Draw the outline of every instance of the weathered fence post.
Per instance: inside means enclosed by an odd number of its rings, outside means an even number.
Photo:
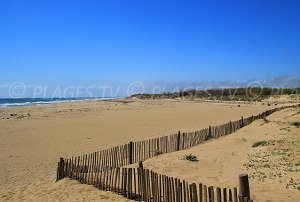
[[[237,189],[238,188],[234,187],[234,194],[233,198],[234,196],[234,201],[232,202],[238,202],[238,198]]]
[[[129,164],[132,164],[133,162],[133,157],[134,151],[133,153],[134,146],[133,142],[130,142],[129,145]]]
[[[61,157],[59,163],[58,161],[57,176],[57,180],[55,181],[58,181],[64,178],[64,158]]]
[[[244,119],[242,115],[241,120],[241,128],[244,127]]]
[[[190,190],[190,194],[191,202],[198,202],[197,189],[197,187],[195,183],[194,183],[190,185],[189,186]]]
[[[180,131],[178,131],[177,138],[177,142],[176,151],[179,151],[180,149]]]
[[[217,202],[222,202],[221,189],[222,188],[217,187],[216,189],[217,199],[216,197]]]
[[[226,202],[227,202],[227,189],[225,188],[223,188],[223,201]]]
[[[209,127],[208,135],[205,139],[205,141],[208,140],[212,139],[212,130],[210,125]]]
[[[57,167],[57,171],[56,182],[60,180],[60,162],[56,163],[58,164]]]
[[[214,202],[214,197],[215,199],[214,194],[214,188],[215,187],[212,186],[208,187],[208,191],[209,199],[208,201],[210,202]]]
[[[246,196],[249,201],[250,199],[250,188],[249,184],[248,175],[246,174],[240,174],[239,177],[239,193],[240,191],[239,196],[242,199],[244,199]]]

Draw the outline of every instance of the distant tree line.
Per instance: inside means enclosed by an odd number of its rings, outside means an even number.
[[[248,100],[260,101],[267,98],[271,96],[284,95],[298,95],[300,92],[300,88],[262,88],[257,87],[253,88],[227,88],[221,89],[199,90],[191,89],[183,91],[175,92],[169,93],[171,92],[167,92],[160,94],[135,94],[130,97],[136,97],[142,99],[155,99],[170,98],[172,99],[177,98],[198,99],[221,100],[225,100],[250,101]]]

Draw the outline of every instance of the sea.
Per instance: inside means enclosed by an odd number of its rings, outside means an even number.
[[[110,97],[98,98],[100,97],[96,97],[94,98],[0,98],[0,107],[14,107],[27,106],[31,106],[40,105],[57,103],[68,102],[80,101],[93,100],[103,100],[114,99]]]

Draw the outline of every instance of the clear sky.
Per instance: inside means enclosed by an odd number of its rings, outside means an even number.
[[[283,75],[300,75],[300,1],[278,0],[241,0],[235,1],[227,0],[215,1],[211,0],[195,1],[172,0],[168,1],[142,0],[99,1],[85,0],[68,1],[60,0],[0,0],[0,83],[9,83],[19,81],[34,84],[67,84],[129,82],[133,81],[152,82],[158,81],[175,82],[179,81],[188,82],[228,80],[260,79]]]

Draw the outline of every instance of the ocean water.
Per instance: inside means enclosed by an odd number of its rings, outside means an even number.
[[[0,98],[0,107],[11,107],[26,106],[30,106],[39,105],[56,103],[67,102],[77,101],[90,100],[96,100],[113,99],[111,98],[105,97],[107,98],[20,98],[16,99],[8,98]]]

